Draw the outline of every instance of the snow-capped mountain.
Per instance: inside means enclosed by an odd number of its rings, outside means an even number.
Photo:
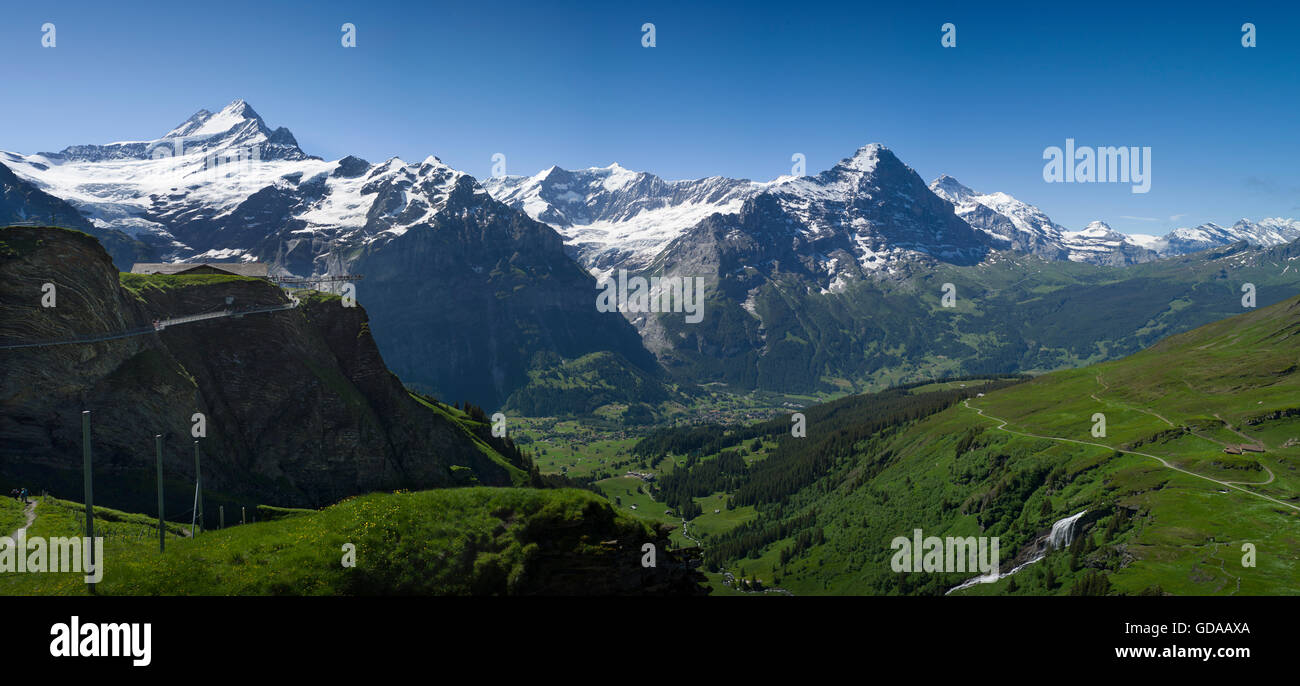
[[[481,183],[494,198],[552,226],[565,238],[566,245],[580,262],[594,271],[607,271],[614,268],[641,269],[670,242],[687,229],[711,214],[737,212],[745,199],[760,191],[766,185],[741,179],[712,177],[695,180],[665,180],[650,173],[629,171],[616,163],[606,167],[566,170],[554,166],[533,176],[507,176],[485,179]]]
[[[1001,192],[986,194],[977,192],[963,185],[951,176],[942,175],[928,185],[934,193],[952,204],[957,215],[973,227],[983,231],[1012,249],[1038,254],[1051,259],[1069,259],[1069,254],[1062,246],[1062,237],[1066,229],[1052,221],[1042,210]]]
[[[498,407],[528,383],[531,370],[599,352],[646,375],[659,373],[633,328],[619,314],[593,308],[594,280],[568,256],[555,230],[494,199],[472,178],[431,156],[416,164],[393,158],[377,165],[352,156],[330,162],[302,152],[288,129],[270,129],[246,102],[237,100],[215,113],[200,111],[158,139],[70,147],[58,153],[0,153],[0,215],[81,228],[118,239],[114,257],[119,269],[129,269],[131,261],[188,260],[257,260],[269,263],[273,273],[311,275],[363,273],[358,295],[370,318],[370,328],[389,367],[406,382],[439,395]]]
[[[844,248],[863,270],[872,271],[888,266],[898,258],[908,255],[920,255],[955,263],[977,262],[987,253],[991,243],[954,215],[948,203],[935,196],[917,174],[883,145],[873,143],[860,148],[855,154],[816,176],[778,179],[766,191],[798,227],[800,236],[820,247]]]
[[[1141,241],[1143,237],[1133,237],[1114,231],[1103,222],[1095,221],[1080,231],[1071,231],[1053,221],[1040,209],[1003,192],[981,193],[968,188],[950,176],[942,175],[930,184],[931,190],[952,204],[956,213],[969,224],[997,239],[1003,247],[1039,255],[1052,260],[1066,260],[1104,265],[1123,265],[1149,261],[1159,256]]]
[[[1137,241],[1147,242],[1144,237],[1135,240],[1133,236],[1117,232],[1103,221],[1092,221],[1083,230],[1075,232],[1066,231],[1061,234],[1061,243],[1067,251],[1068,259],[1072,261],[1117,266],[1141,263],[1156,259],[1160,256],[1149,248],[1142,245]]]
[[[1253,222],[1243,218],[1228,229],[1209,222],[1194,228],[1178,228],[1163,236],[1118,233],[1102,221],[1094,221],[1080,231],[1071,231],[1055,223],[1039,209],[1002,192],[987,194],[976,192],[946,174],[929,184],[932,191],[952,204],[956,213],[969,224],[1015,249],[1053,259],[1061,259],[1105,265],[1124,265],[1145,262],[1168,256],[1185,254],[1240,241],[1259,247],[1271,247],[1300,238],[1300,220],[1273,218]]]
[[[279,271],[306,274],[344,271],[339,248],[388,239],[426,222],[445,209],[449,194],[463,181],[486,200],[486,192],[469,177],[431,156],[416,164],[394,158],[376,166],[353,156],[329,162],[302,152],[288,128],[270,129],[248,104],[238,99],[215,114],[203,109],[157,140],[71,146],[58,153],[19,154],[0,151],[0,161],[32,185],[71,204],[100,229],[118,229],[155,247],[160,259],[261,259]]]
[[[871,143],[817,176],[781,177],[744,202],[738,213],[712,215],[673,240],[654,261],[653,268],[681,274],[716,274],[723,279],[751,280],[753,275],[798,274],[824,292],[840,292],[848,282],[873,274],[894,274],[908,261],[976,264],[994,248],[994,240],[955,216],[951,205],[931,192],[922,179],[884,146]]]
[[[1193,228],[1178,228],[1160,238],[1156,248],[1163,254],[1179,254],[1196,251],[1244,240],[1254,246],[1269,247],[1293,241],[1300,237],[1300,221],[1281,218],[1266,218],[1256,223],[1244,218],[1225,228],[1213,223],[1206,223]]]

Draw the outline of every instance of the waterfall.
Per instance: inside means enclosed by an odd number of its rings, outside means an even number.
[[[1053,526],[1048,537],[1049,549],[1059,549],[1067,547],[1073,542],[1074,536],[1075,524],[1087,511],[1087,509],[1067,518],[1062,519],[1053,524]]]
[[[1068,547],[1074,540],[1075,525],[1078,521],[1088,510],[1084,510],[1078,513],[1062,519],[1055,522],[1046,538],[1047,546],[1030,560],[1019,565],[1004,574],[995,572],[987,576],[980,576],[974,577],[947,591],[944,595],[982,583],[991,583],[1014,574],[1026,567],[1041,560],[1052,550]]]

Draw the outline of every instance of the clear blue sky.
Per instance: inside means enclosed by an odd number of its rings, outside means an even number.
[[[488,175],[493,153],[505,153],[511,174],[530,174],[556,163],[568,168],[619,164],[673,178],[725,175],[766,180],[789,171],[793,152],[805,153],[812,174],[869,142],[885,143],[927,180],[946,172],[979,191],[1003,190],[1040,207],[1071,229],[1100,218],[1122,231],[1161,233],[1175,226],[1300,213],[1300,10],[1239,2],[1137,9],[1134,3],[1037,3],[993,8],[981,3],[876,3],[530,2],[312,2],[133,3],[96,2],[7,3],[0,11],[4,104],[0,109],[0,149],[29,153],[84,143],[156,138],[195,112],[244,97],[271,126],[290,127],[306,151],[331,160],[352,153],[375,162],[396,155],[413,162],[431,154],[478,177]],[[1070,137],[1082,145],[1133,145],[1153,148],[1153,189],[1142,196],[1119,184],[1045,184],[1042,151]],[[1259,48],[1242,48],[1240,26],[1247,21],[1257,24]],[[358,48],[343,49],[339,40],[344,21],[358,26]],[[940,47],[940,25],[957,24],[957,48]],[[42,23],[57,25],[57,48],[40,47]],[[656,24],[657,48],[641,47],[641,25]]]

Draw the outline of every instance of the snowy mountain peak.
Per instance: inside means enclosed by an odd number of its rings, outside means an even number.
[[[891,151],[880,143],[871,143],[858,149],[853,156],[841,160],[837,167],[868,173],[874,171],[881,159],[898,161]]]
[[[1103,221],[1095,220],[1088,224],[1078,233],[1091,236],[1107,236],[1116,233],[1110,226]]]
[[[205,109],[201,109],[183,123],[164,135],[163,139],[186,137],[213,136],[225,133],[232,129],[253,123],[262,133],[269,133],[261,117],[242,98],[231,102],[214,115]]]
[[[234,100],[216,113],[201,109],[160,138],[149,140],[122,141],[100,145],[73,145],[57,153],[43,152],[37,154],[56,164],[72,162],[100,162],[116,160],[143,160],[189,156],[203,157],[217,154],[223,158],[303,160],[312,158],[300,149],[292,133],[283,126],[272,131],[244,100]]]
[[[932,190],[951,201],[955,199],[966,199],[978,195],[975,191],[964,185],[954,178],[945,173],[934,180],[930,185]]]

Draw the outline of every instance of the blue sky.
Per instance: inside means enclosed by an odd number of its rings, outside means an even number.
[[[0,8],[0,40],[5,106],[0,108],[0,149],[29,153],[72,145],[158,137],[202,107],[214,111],[235,98],[246,99],[271,126],[288,126],[307,152],[331,159],[351,153],[376,162],[395,155],[414,162],[430,154],[480,177],[489,173],[493,153],[505,153],[511,174],[530,174],[554,164],[570,168],[619,164],[672,179],[722,175],[766,180],[790,172],[792,153],[804,153],[809,173],[825,169],[868,142],[884,143],[928,181],[945,172],[981,192],[1004,191],[1038,206],[1072,230],[1098,218],[1125,232],[1160,233],[1181,225],[1300,214],[1300,10],[1239,2],[1141,9],[1122,3],[1004,5],[912,3],[903,9],[870,3],[534,2],[455,3],[331,2],[229,2],[219,4],[50,2]],[[1042,177],[1044,147],[1063,146],[1066,137],[1091,146],[1151,146],[1152,191],[1134,195],[1127,184],[1047,184]],[[356,24],[358,48],[342,49],[340,24]],[[940,47],[940,25],[957,25],[957,48]],[[1258,48],[1241,47],[1241,24],[1257,26]],[[41,26],[56,24],[57,48],[41,48]],[[657,47],[641,47],[641,25],[655,23]]]

